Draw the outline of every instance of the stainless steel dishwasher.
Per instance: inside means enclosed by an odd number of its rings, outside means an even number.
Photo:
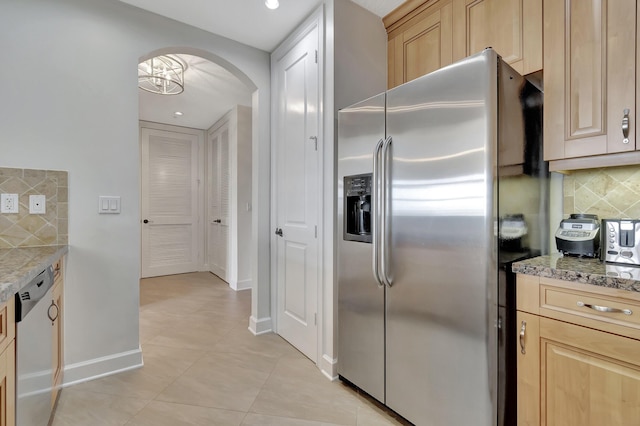
[[[58,315],[57,307],[53,301],[52,293],[53,279],[53,269],[50,265],[16,294],[16,361],[16,425],[25,426],[43,426],[48,424],[51,411],[52,389],[52,323]]]

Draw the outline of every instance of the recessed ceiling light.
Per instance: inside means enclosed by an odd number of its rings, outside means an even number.
[[[175,111],[177,112],[173,112],[175,113],[173,114],[175,118],[179,118],[179,117],[183,116],[183,113],[179,111]]]
[[[265,0],[265,4],[267,8],[272,9],[277,9],[279,6],[279,1],[277,0]]]

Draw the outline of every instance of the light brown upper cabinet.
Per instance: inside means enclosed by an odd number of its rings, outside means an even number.
[[[383,19],[388,35],[388,87],[391,88],[442,67],[465,57],[479,52],[488,47],[492,47],[508,63],[521,74],[528,74],[542,69],[542,0],[408,0]]]
[[[522,75],[528,74],[542,69],[542,0],[454,0],[454,61],[479,52],[488,47],[492,47],[503,59]]]
[[[545,96],[544,119],[544,148],[546,160],[560,160],[581,158],[578,162],[552,161],[550,169],[554,170],[636,163],[639,156],[636,151],[636,52],[637,42],[636,29],[636,0],[544,0],[544,80]]]
[[[409,0],[385,17],[384,21],[388,36],[388,87],[391,88],[453,63],[453,9],[452,0],[420,1],[413,1]]]

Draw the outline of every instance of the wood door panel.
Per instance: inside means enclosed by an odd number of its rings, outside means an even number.
[[[637,40],[635,35],[637,30],[636,17],[636,3],[632,0],[608,0],[608,14],[607,31],[608,41],[607,88],[607,122],[608,126],[607,153],[631,151],[636,149],[636,136],[634,115],[636,108],[635,76]],[[629,143],[623,143],[622,122],[624,109],[629,109],[630,122]]]
[[[543,424],[572,426],[595,425],[615,425],[634,424],[640,416],[640,363],[637,356],[640,351],[640,341],[627,338],[546,318],[540,318],[540,326],[541,386],[542,390],[540,398]]]
[[[451,5],[437,11],[405,32],[402,37],[402,54],[404,65],[404,75],[403,82],[409,81],[438,69],[452,62],[451,51],[446,47],[451,46],[451,29],[450,25]]]
[[[524,27],[523,20],[523,7],[524,0],[478,0],[468,1],[465,8],[466,35],[465,56],[480,52],[487,47],[492,47],[508,63],[512,65],[524,59],[523,48]]]
[[[517,329],[520,333],[524,324],[524,334],[518,342],[518,347],[508,348],[508,350],[517,351],[517,425],[540,426],[540,412],[539,408],[540,392],[540,358],[539,353],[540,349],[539,344],[540,337],[539,332],[539,316],[519,311],[516,313]],[[524,346],[524,353],[521,352]]]
[[[565,101],[566,105],[568,129],[567,138],[571,138],[602,135],[605,128],[604,102],[606,98],[606,29],[606,13],[601,2],[570,1],[566,26],[566,48],[567,56],[565,64],[565,80],[572,82],[566,86]]]
[[[545,95],[544,124],[545,159],[550,160],[581,157],[635,150],[635,131],[632,125],[628,143],[623,143],[621,127],[624,109],[629,108],[632,118],[635,113],[635,97],[636,3],[632,0],[598,0],[590,1],[568,0],[544,0],[544,73]]]
[[[429,8],[405,24],[403,28],[399,29],[399,33],[389,38],[389,87],[394,87],[453,63],[453,9],[451,0],[436,2]]]

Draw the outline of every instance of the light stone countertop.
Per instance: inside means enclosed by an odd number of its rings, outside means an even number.
[[[18,291],[28,283],[48,266],[52,264],[68,252],[68,245],[60,245],[58,246],[32,247],[5,249],[0,249],[0,304],[5,302],[15,295]]]
[[[618,289],[640,292],[640,267],[629,265],[611,264],[603,262],[598,259],[563,256],[558,254],[541,256],[517,262],[512,265],[512,271],[515,273],[539,276]]]

